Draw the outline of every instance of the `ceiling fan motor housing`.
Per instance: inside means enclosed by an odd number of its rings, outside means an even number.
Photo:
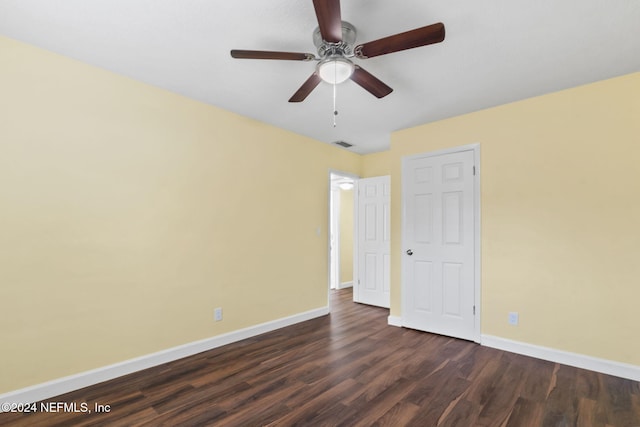
[[[353,57],[353,50],[357,34],[356,29],[353,25],[346,21],[342,21],[342,41],[335,43],[326,42],[321,36],[319,27],[316,28],[313,33],[313,43],[317,48],[319,57],[324,58],[328,56],[337,55],[348,57]]]

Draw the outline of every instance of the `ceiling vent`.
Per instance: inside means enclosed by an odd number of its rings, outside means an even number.
[[[349,148],[353,146],[353,144],[348,143],[344,141],[335,141],[334,144],[338,145],[345,148]]]

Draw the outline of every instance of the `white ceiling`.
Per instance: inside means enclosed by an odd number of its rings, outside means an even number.
[[[277,50],[316,53],[311,37],[317,22],[311,0],[179,0],[0,0],[0,30],[1,34],[278,126],[329,143],[340,139],[353,144],[352,152],[367,153],[388,149],[391,132],[421,124],[640,70],[640,0],[492,0],[424,1],[342,0],[342,19],[351,22],[358,30],[357,44],[437,22],[444,22],[447,36],[442,43],[355,62],[395,89],[387,98],[377,99],[350,80],[337,88],[338,124],[333,128],[333,88],[324,82],[300,105],[286,102],[313,71],[315,64],[307,62],[245,60],[231,59],[229,49]]]

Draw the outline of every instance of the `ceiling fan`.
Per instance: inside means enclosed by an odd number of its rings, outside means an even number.
[[[301,102],[323,81],[333,84],[338,84],[350,79],[378,98],[381,98],[391,93],[393,89],[352,61],[351,58],[365,59],[436,43],[443,42],[445,35],[444,23],[437,23],[354,46],[357,31],[353,25],[341,19],[340,0],[312,0],[319,25],[313,33],[313,40],[318,52],[318,57],[311,53],[282,52],[277,51],[235,50],[230,51],[232,58],[307,61],[318,61],[315,71],[302,85],[289,100],[289,102]]]

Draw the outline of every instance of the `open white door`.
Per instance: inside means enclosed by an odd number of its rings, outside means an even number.
[[[354,301],[366,304],[389,308],[390,304],[390,176],[384,176],[357,180],[357,219],[357,254],[355,264]]]
[[[402,326],[474,341],[476,337],[476,226],[477,194],[475,160],[475,150],[468,149],[463,151],[414,156],[404,159],[402,176],[404,217],[403,222],[403,288]]]

